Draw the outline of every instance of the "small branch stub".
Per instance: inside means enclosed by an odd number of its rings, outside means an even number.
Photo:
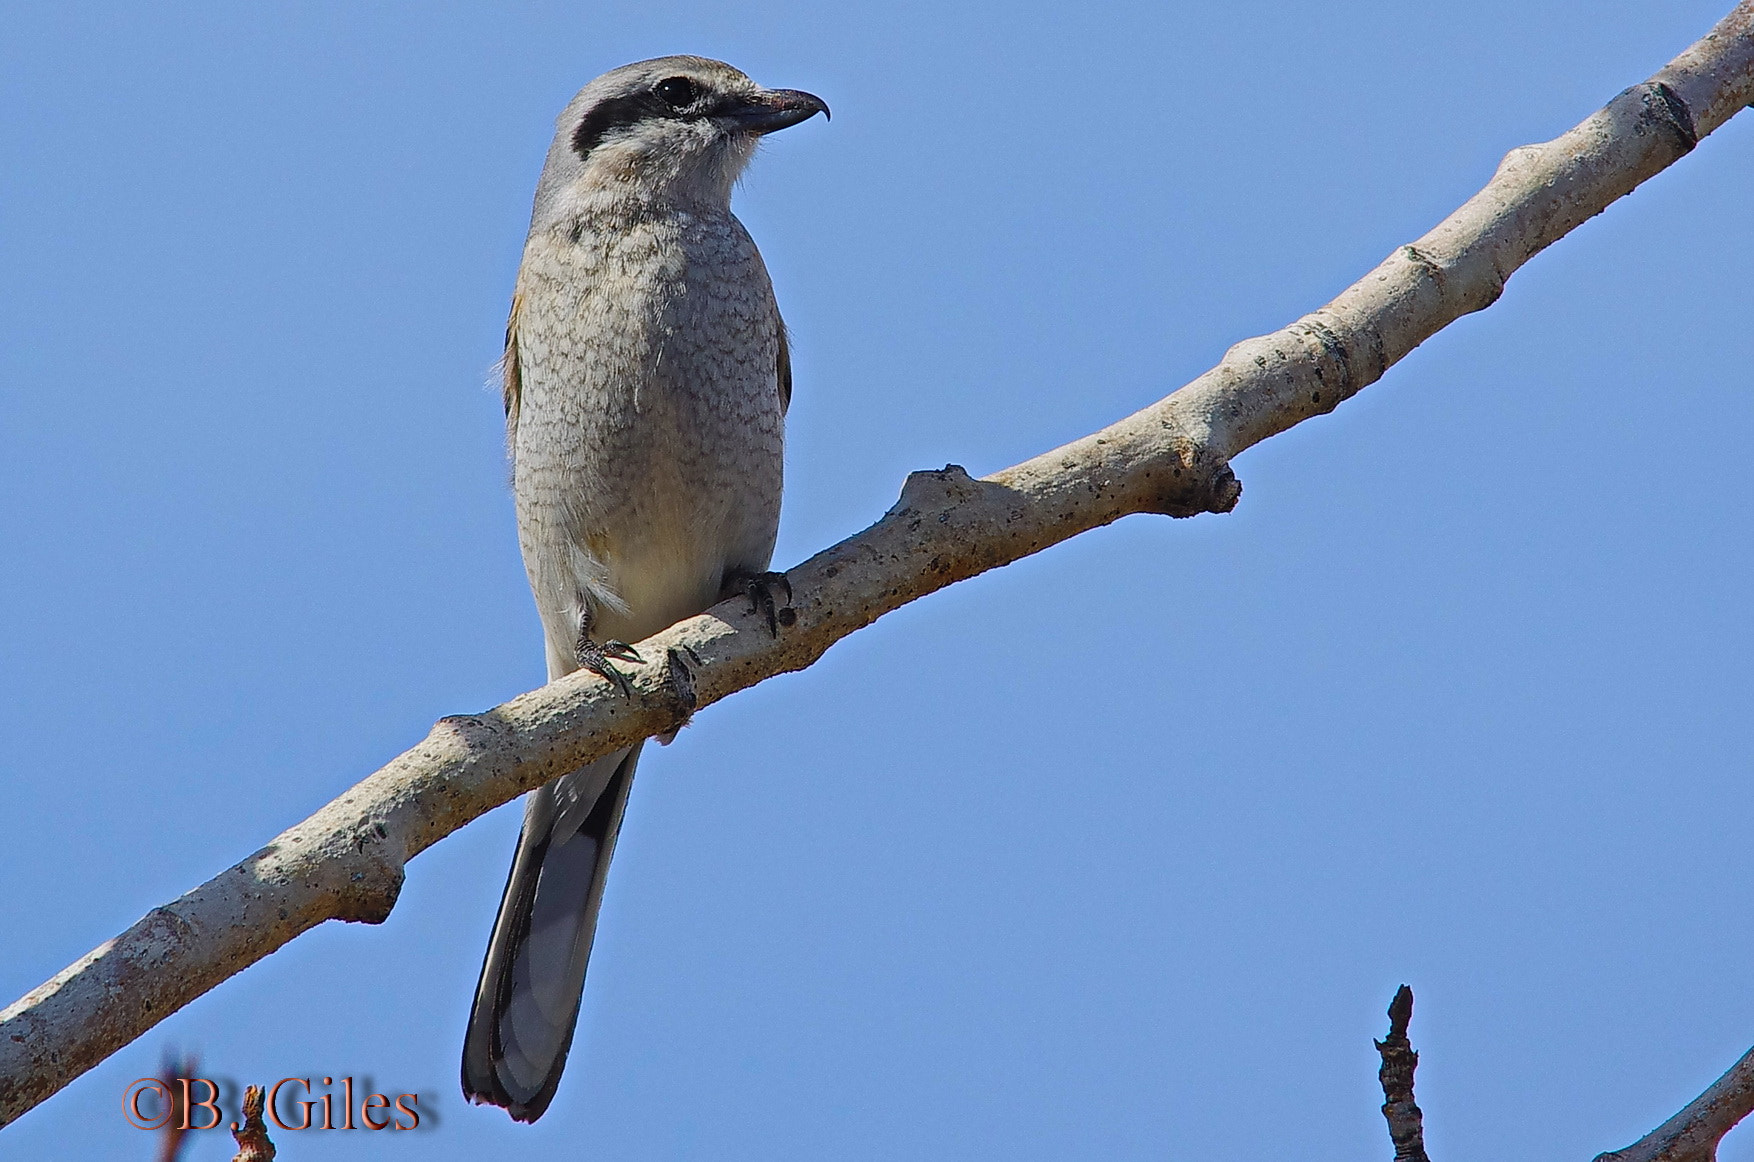
[[[1414,1076],[1418,1062],[1418,1053],[1412,1049],[1407,1034],[1413,1008],[1413,993],[1404,983],[1398,990],[1388,1009],[1390,1028],[1387,1039],[1375,1042],[1382,1059],[1379,1078],[1385,1099],[1382,1109],[1394,1147],[1396,1162],[1430,1162],[1423,1143],[1422,1113],[1414,1098]]]
[[[232,1132],[239,1147],[232,1162],[273,1162],[277,1151],[268,1136],[264,1118],[265,1104],[265,1092],[262,1086],[248,1086],[243,1103],[244,1122],[241,1128],[234,1128]]]

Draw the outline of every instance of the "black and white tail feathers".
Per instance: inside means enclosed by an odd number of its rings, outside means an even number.
[[[462,1064],[462,1088],[471,1102],[503,1106],[516,1121],[533,1122],[543,1114],[555,1094],[574,1032],[604,884],[641,748],[636,746],[598,760],[529,794],[524,823],[484,963],[467,1029]]]

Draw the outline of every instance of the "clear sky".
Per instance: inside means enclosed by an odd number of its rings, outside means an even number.
[[[1516,274],[1499,304],[1444,331],[1351,403],[1239,458],[1241,508],[1188,521],[1135,517],[915,604],[835,647],[819,665],[718,704],[642,764],[610,883],[573,1058],[551,1112],[534,1128],[462,1103],[455,1078],[465,1016],[519,820],[505,807],[413,861],[400,905],[383,927],[327,925],[200,999],[0,1135],[4,1159],[149,1158],[151,1144],[119,1115],[121,1090],[177,1045],[236,1083],[329,1073],[421,1095],[418,1133],[281,1133],[281,1158],[1386,1159],[1373,1043],[1396,984],[1414,985],[1421,1096],[1434,1158],[1588,1159],[1648,1131],[1754,1044],[1751,682],[1754,472],[1754,114],[1748,114]],[[551,119],[585,80],[622,62],[675,51],[723,57],[767,83],[819,92],[835,112],[771,139],[737,196],[794,332],[796,376],[779,564],[790,565],[880,516],[908,470],[957,462],[984,474],[1083,434],[1168,393],[1249,337],[1317,306],[1474,193],[1506,150],[1565,130],[1703,34],[1731,0],[962,5],[951,3],[74,5],[6,0],[0,86],[0,1003],[16,996],[317,808],[455,712],[480,710],[541,683],[543,650],[516,549],[492,365]],[[230,1138],[211,1134],[187,1157],[229,1158]],[[1723,1157],[1754,1159],[1750,1130]]]

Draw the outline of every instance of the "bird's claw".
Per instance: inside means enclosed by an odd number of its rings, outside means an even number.
[[[627,643],[613,639],[600,645],[582,633],[575,648],[575,657],[580,667],[598,675],[619,689],[625,698],[631,699],[631,686],[626,676],[612,664],[611,659],[642,664],[644,659]]]
[[[759,573],[737,573],[728,578],[725,588],[728,593],[742,593],[750,602],[750,612],[763,614],[773,637],[777,638],[780,620],[779,613],[782,608],[788,610],[793,597],[792,587],[785,573],[767,571]],[[783,587],[786,605],[782,607],[776,603],[773,592],[773,586]]]
[[[631,644],[618,640],[611,639],[600,646],[602,654],[606,657],[638,664],[644,664],[644,659]]]

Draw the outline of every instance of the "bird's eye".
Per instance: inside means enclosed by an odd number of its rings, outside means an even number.
[[[655,91],[659,98],[673,109],[679,110],[693,103],[699,95],[699,89],[695,82],[688,78],[679,76],[662,80],[655,87]]]

